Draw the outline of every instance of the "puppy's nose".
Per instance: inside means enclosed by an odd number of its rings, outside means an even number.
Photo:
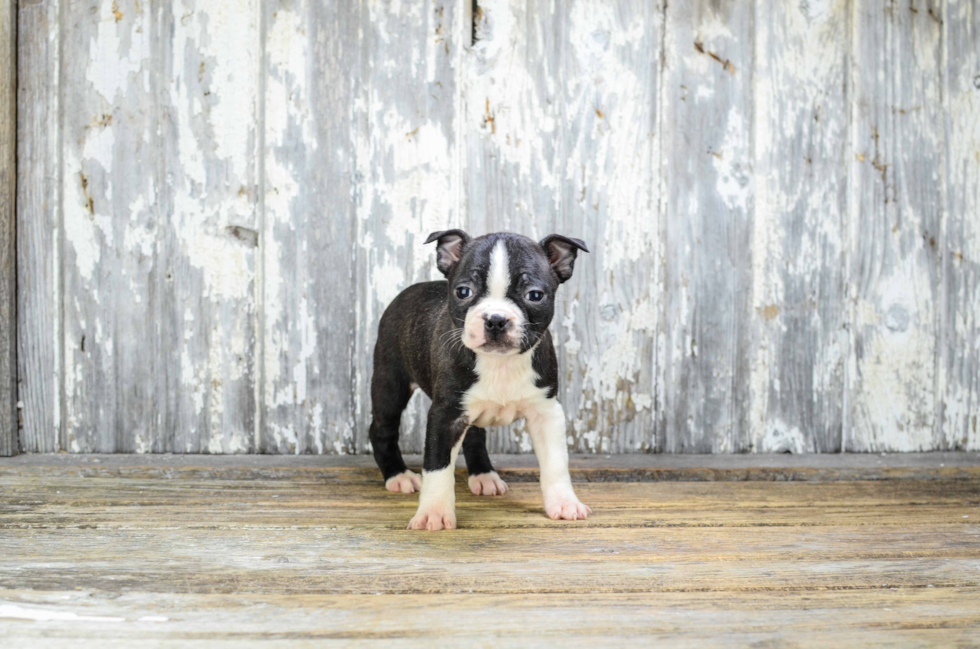
[[[485,317],[485,328],[488,333],[495,335],[504,332],[508,324],[508,320],[503,315],[497,314],[493,314]]]

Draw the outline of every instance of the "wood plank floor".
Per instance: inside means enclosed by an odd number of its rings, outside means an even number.
[[[577,491],[596,513],[586,522],[554,522],[543,517],[538,489],[519,460],[506,472],[512,489],[501,498],[471,496],[460,471],[457,482],[459,530],[440,534],[404,531],[417,498],[384,492],[376,473],[359,461],[320,467],[310,462],[192,459],[172,462],[139,458],[17,458],[0,462],[0,643],[3,647],[118,646],[220,647],[334,645],[415,646],[419,645],[620,646],[640,643],[673,646],[980,646],[980,472],[975,455],[946,454],[917,462],[844,471],[832,465],[776,479],[771,471],[746,474],[745,459],[693,473],[697,462],[676,469],[713,481],[670,480],[670,462],[644,474],[642,461],[613,458],[577,472]],[[616,476],[660,476],[663,481],[607,481]]]

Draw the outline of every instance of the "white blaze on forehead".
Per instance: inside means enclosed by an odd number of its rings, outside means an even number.
[[[491,253],[490,264],[488,276],[488,296],[490,299],[501,300],[505,299],[511,282],[508,253],[505,244],[503,240],[499,240],[495,245]]]
[[[491,251],[490,262],[486,278],[487,293],[468,310],[464,322],[463,344],[476,352],[486,343],[485,318],[494,315],[501,315],[511,322],[506,339],[513,346],[508,353],[516,353],[522,336],[525,323],[523,313],[516,303],[507,296],[511,281],[509,258],[504,241],[498,240]]]

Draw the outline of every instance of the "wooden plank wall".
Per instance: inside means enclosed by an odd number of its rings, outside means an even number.
[[[60,61],[60,2],[19,3],[18,16],[17,178],[17,320],[26,324],[18,328],[18,397],[21,408],[20,446],[31,452],[53,452],[62,449],[62,378],[64,374],[61,308],[62,242],[59,152],[61,137],[59,77]]]
[[[942,426],[939,443],[950,448],[964,447],[975,448],[980,444],[980,302],[980,7],[975,1],[949,0],[945,6],[947,19],[943,23],[945,49],[953,55],[944,57],[942,71],[947,81],[943,98],[943,117],[948,145],[945,169],[948,175],[944,231],[941,236],[943,254],[940,355],[937,398],[939,402]]]
[[[18,451],[16,392],[16,250],[15,207],[16,185],[16,45],[17,41],[16,0],[0,0],[0,456],[10,456]]]
[[[591,246],[562,292],[554,321],[571,449],[583,452],[809,452],[980,449],[980,1],[894,3],[888,0],[640,2],[636,0],[348,2],[301,0],[185,0],[173,2],[31,0],[19,6],[18,355],[23,449],[82,452],[349,453],[366,451],[372,345],[380,313],[402,287],[438,276],[423,238],[433,230],[459,225],[474,234],[507,229],[539,238],[553,231],[583,237]],[[404,449],[420,451],[426,399],[419,394],[403,417]],[[491,433],[495,453],[531,450],[520,424]]]

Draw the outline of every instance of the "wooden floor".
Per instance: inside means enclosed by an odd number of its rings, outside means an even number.
[[[417,498],[385,493],[376,472],[362,462],[265,460],[29,457],[0,460],[0,643],[3,647],[310,646],[361,644],[384,646],[445,645],[596,646],[980,646],[980,465],[975,454],[934,454],[916,462],[885,466],[869,455],[864,469],[778,472],[777,457],[754,460],[769,472],[747,472],[744,457],[693,473],[697,460],[677,461],[677,472],[702,481],[671,481],[669,460],[651,459],[658,470],[644,473],[639,459],[578,460],[575,478],[579,494],[595,511],[587,522],[555,522],[544,518],[533,470],[518,460],[508,472],[512,490],[498,499],[470,495],[460,472],[457,484],[459,530],[439,533],[406,532]],[[638,475],[660,478],[641,482],[608,481]]]

